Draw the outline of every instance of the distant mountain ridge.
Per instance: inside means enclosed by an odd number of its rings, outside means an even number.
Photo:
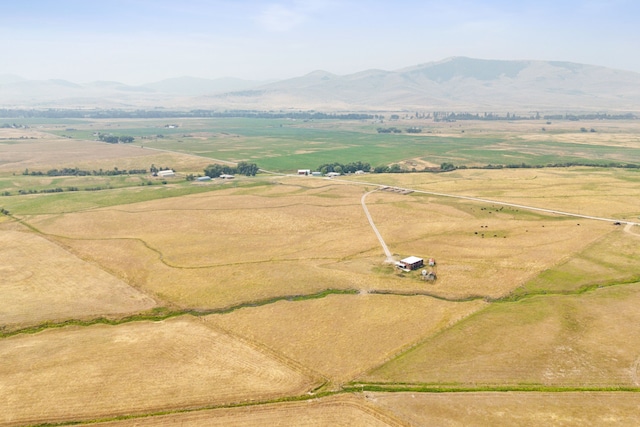
[[[490,109],[549,110],[567,109],[590,110],[640,110],[640,74],[589,65],[555,61],[510,61],[475,59],[463,57],[454,57],[442,61],[423,64],[394,71],[370,70],[344,76],[318,71],[296,78],[260,87],[260,99],[265,104],[276,106],[328,108],[332,106],[345,105],[355,109],[461,109],[477,110]],[[234,98],[233,92],[222,95],[227,104],[248,105],[246,96]]]
[[[401,109],[494,110],[506,109],[556,111],[564,110],[605,111],[640,111],[640,73],[610,69],[605,67],[557,61],[518,60],[514,61],[453,57],[440,61],[421,64],[393,71],[371,69],[348,75],[338,75],[318,70],[299,77],[269,83],[230,78],[210,79],[180,77],[137,86],[131,86],[116,82],[95,82],[82,85],[62,80],[28,81],[16,76],[0,75],[0,106],[82,106],[107,106],[118,108],[158,106],[183,108],[266,109],[369,110]]]

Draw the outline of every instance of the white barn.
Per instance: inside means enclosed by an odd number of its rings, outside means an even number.
[[[157,172],[157,176],[160,177],[164,178],[169,177],[175,177],[175,172],[172,170],[163,170]]]

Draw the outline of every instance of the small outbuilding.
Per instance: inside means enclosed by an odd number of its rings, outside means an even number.
[[[207,176],[201,176],[203,177],[199,177],[198,176],[197,181],[203,182],[201,181],[211,181],[211,177]]]
[[[234,179],[234,175],[226,174],[221,174],[219,177],[219,178],[224,179]]]
[[[409,271],[418,269],[424,266],[424,261],[422,258],[411,256],[396,262],[396,267],[401,269],[405,271]]]
[[[299,174],[297,175],[302,175],[306,176],[311,175],[311,170],[307,169],[299,169],[297,173]]]
[[[157,176],[163,178],[171,177],[175,177],[175,173],[174,171],[169,169],[170,170],[162,170],[157,172]]]

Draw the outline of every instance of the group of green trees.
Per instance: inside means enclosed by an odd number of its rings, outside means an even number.
[[[403,132],[399,129],[395,127],[382,128],[380,127],[376,129],[378,133],[400,133]]]
[[[322,174],[326,174],[330,172],[343,173],[354,173],[357,171],[361,170],[364,172],[370,172],[372,166],[368,163],[359,161],[344,164],[336,162],[332,163],[323,164],[318,167],[318,169]]]
[[[135,139],[134,137],[130,136],[119,136],[107,135],[100,133],[97,138],[101,141],[109,143],[132,143]]]
[[[259,169],[257,164],[253,163],[243,162],[239,162],[235,167],[230,165],[211,164],[204,169],[204,174],[209,177],[214,178],[218,177],[223,174],[234,175],[236,174],[248,176],[254,176],[258,173]]]
[[[397,164],[393,164],[391,165],[382,165],[376,166],[373,170],[374,173],[399,173],[408,172],[405,170],[403,170],[401,166]]]
[[[119,169],[115,167],[111,170],[105,170],[101,169],[97,170],[84,170],[77,168],[71,168],[51,169],[45,172],[26,169],[22,172],[23,175],[38,176],[110,176],[123,175],[144,174],[148,173],[146,169]]]

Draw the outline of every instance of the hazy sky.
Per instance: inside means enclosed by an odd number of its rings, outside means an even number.
[[[111,80],[137,84],[186,75],[205,78],[232,77],[257,80],[295,77],[320,69],[339,74],[347,74],[372,68],[392,70],[454,56],[465,56],[489,59],[536,59],[572,61],[640,72],[640,1],[636,0],[395,0],[274,0],[21,0],[3,2],[0,14],[0,74],[14,74],[31,79],[61,78],[77,82]]]

